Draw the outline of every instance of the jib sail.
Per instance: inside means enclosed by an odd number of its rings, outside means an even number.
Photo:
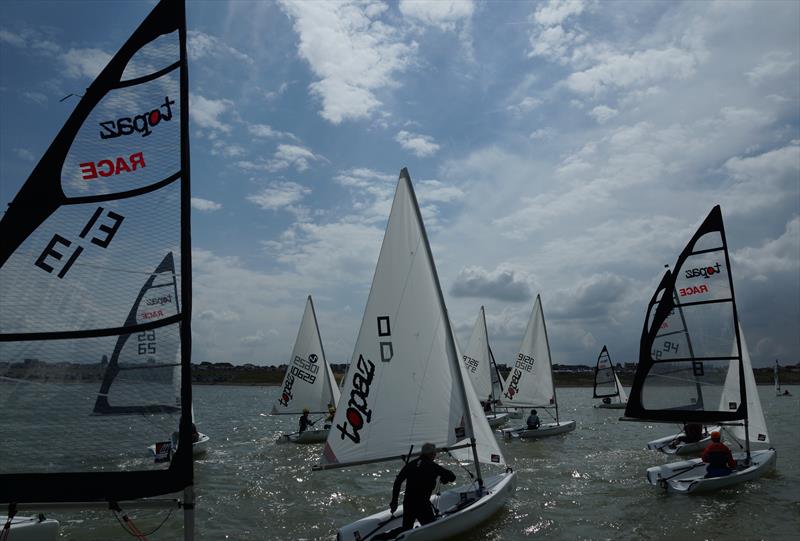
[[[123,501],[179,491],[193,485],[191,446],[182,446],[170,464],[155,464],[141,451],[154,441],[162,440],[179,426],[181,440],[191,440],[190,332],[191,290],[187,58],[184,3],[162,0],[95,79],[0,220],[0,434],[0,502],[58,502]],[[173,383],[175,371],[180,373],[180,397],[176,402]]]
[[[727,243],[720,208],[715,206],[680,255],[673,269],[666,272],[649,304],[640,344],[640,358],[625,417],[678,422],[719,422],[747,419],[747,404],[744,377],[737,377],[736,396],[723,401],[723,395],[730,396],[731,390],[725,383],[729,373],[742,374],[742,342],[740,337]]]

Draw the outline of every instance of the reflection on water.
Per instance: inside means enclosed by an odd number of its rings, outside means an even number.
[[[773,446],[778,450],[777,471],[764,479],[712,495],[690,497],[664,494],[645,483],[645,468],[670,461],[667,457],[644,449],[645,442],[676,431],[674,426],[618,422],[621,411],[592,409],[591,388],[559,389],[560,418],[577,420],[577,430],[566,435],[532,442],[500,441],[508,462],[518,473],[518,490],[502,512],[463,539],[477,541],[543,539],[617,539],[792,538],[800,528],[800,508],[795,487],[800,480],[800,440],[796,435],[800,388],[790,388],[793,398],[774,397],[771,387],[759,387]],[[388,463],[312,473],[323,446],[275,445],[274,440],[281,431],[296,431],[297,418],[265,415],[279,390],[275,387],[243,387],[199,386],[195,388],[195,410],[198,428],[212,437],[207,456],[195,463],[197,540],[334,540],[336,527],[388,506],[394,476],[402,464]],[[50,513],[62,522],[64,540],[91,540],[128,539],[109,511]],[[145,534],[162,523],[168,511],[131,510],[135,523]],[[182,539],[180,511],[175,511],[159,531],[147,537],[152,541]],[[452,463],[461,483],[468,481],[465,473]]]

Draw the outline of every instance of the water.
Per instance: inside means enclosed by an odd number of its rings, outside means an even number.
[[[507,460],[519,475],[516,495],[493,519],[461,539],[467,540],[580,539],[790,539],[800,531],[800,503],[797,496],[800,479],[800,440],[797,436],[800,388],[789,387],[794,397],[774,397],[772,387],[759,387],[771,439],[778,453],[777,470],[760,480],[711,495],[693,496],[668,495],[647,484],[643,475],[646,467],[669,461],[665,456],[642,448],[647,441],[674,432],[674,426],[618,422],[621,411],[593,409],[590,388],[558,389],[562,420],[576,419],[578,428],[571,433],[538,441],[500,443]],[[336,527],[387,507],[399,462],[312,473],[311,466],[317,462],[322,446],[275,445],[274,440],[281,431],[295,431],[297,418],[266,416],[278,387],[245,387],[197,386],[194,391],[198,428],[212,437],[207,457],[195,463],[197,504],[196,540],[305,540],[334,539]],[[62,521],[63,540],[98,540],[129,539],[108,510],[48,514]],[[149,540],[182,540],[182,522],[178,510],[168,517],[166,511],[130,510],[130,515],[145,534],[167,520]],[[459,484],[468,478],[456,465],[439,461],[459,474]]]

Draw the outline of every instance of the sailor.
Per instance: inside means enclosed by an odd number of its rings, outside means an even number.
[[[699,442],[703,436],[703,428],[702,424],[689,422],[684,424],[683,430],[683,434],[674,439],[670,444],[670,448],[674,448],[681,443],[692,443]]]
[[[721,435],[719,431],[713,431],[710,436],[712,441],[703,452],[701,458],[703,463],[708,463],[706,471],[706,478],[720,477],[728,475],[736,468],[736,462],[729,448],[721,442]]]
[[[529,416],[526,421],[528,429],[533,430],[538,429],[541,423],[536,410],[532,409]]]
[[[439,478],[443,484],[454,481],[457,477],[452,472],[434,462],[436,457],[435,444],[426,442],[422,447],[420,457],[407,463],[398,474],[394,483],[390,510],[393,515],[398,506],[398,498],[402,483],[406,481],[406,488],[403,503],[403,522],[401,527],[375,537],[373,539],[393,539],[402,532],[412,529],[417,519],[421,526],[432,522],[436,519],[430,500],[431,495]]]
[[[301,434],[309,428],[312,424],[309,419],[309,409],[303,408],[303,413],[299,421],[299,433]]]
[[[611,398],[609,397],[605,397],[602,399],[602,403],[607,405],[610,404],[611,404]]]
[[[791,394],[788,389],[785,389],[782,395],[785,396],[791,396]]]
[[[329,429],[332,425],[335,416],[336,410],[335,406],[332,403],[328,403],[328,413],[324,420],[324,424],[323,429]]]

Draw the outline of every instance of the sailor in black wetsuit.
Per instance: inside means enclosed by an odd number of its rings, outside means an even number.
[[[309,421],[309,409],[305,408],[301,417],[299,421],[299,433],[301,434],[307,430],[313,423]]]
[[[401,527],[375,537],[374,540],[385,539],[392,539],[402,532],[413,528],[416,519],[423,525],[433,522],[435,518],[430,499],[432,493],[436,485],[437,477],[443,483],[453,482],[457,478],[452,472],[433,462],[436,456],[435,445],[431,443],[424,443],[422,448],[420,457],[407,463],[398,474],[394,484],[390,509],[393,514],[398,506],[398,499],[401,486],[404,481],[406,482],[406,489],[403,501],[403,523]]]

